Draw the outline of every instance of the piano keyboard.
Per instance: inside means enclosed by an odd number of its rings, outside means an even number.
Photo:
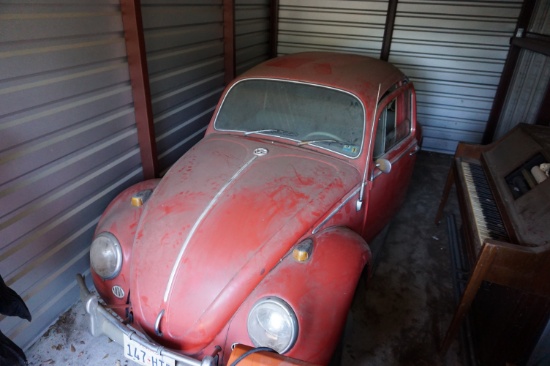
[[[489,238],[497,240],[508,241],[510,240],[504,227],[501,216],[496,205],[495,201],[483,169],[480,165],[462,161],[462,170],[465,178],[467,191],[469,200],[474,213],[474,222],[476,226],[476,231],[481,245],[485,239]]]

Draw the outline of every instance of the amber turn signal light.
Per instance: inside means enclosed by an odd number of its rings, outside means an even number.
[[[131,205],[135,207],[141,207],[147,200],[151,195],[152,194],[152,190],[146,190],[138,192],[131,197]]]
[[[133,196],[131,199],[131,205],[135,207],[139,207],[143,205],[143,201],[142,197],[138,196]]]
[[[310,257],[312,253],[313,247],[313,240],[308,238],[298,244],[294,249],[292,253],[294,259],[299,262],[303,262],[307,261]]]

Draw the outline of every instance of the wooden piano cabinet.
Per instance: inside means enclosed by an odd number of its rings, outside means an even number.
[[[516,179],[524,177],[529,182],[528,172],[541,164],[550,162],[550,127],[520,124],[501,139],[485,146],[462,143],[458,145],[443,193],[436,218],[436,223],[442,218],[444,206],[454,184],[456,188],[462,222],[462,234],[459,239],[450,241],[456,243],[464,261],[458,270],[468,273],[466,284],[458,288],[463,289],[455,312],[441,345],[441,353],[445,353],[458,332],[466,315],[471,319],[473,344],[476,350],[476,359],[480,365],[522,365],[526,364],[550,317],[550,179],[537,183],[524,184],[525,189],[517,190]],[[505,229],[504,235],[499,234],[500,227]]]
[[[492,283],[484,283],[479,292],[473,304],[472,311],[472,320],[475,325],[475,331],[473,335],[477,349],[477,356],[479,365],[526,365],[540,337],[547,322],[550,311],[550,302],[546,298]]]
[[[471,307],[474,327],[474,341],[477,351],[477,358],[481,365],[503,365],[507,363],[518,365],[525,365],[542,332],[550,313],[550,249],[543,247],[525,247],[488,239],[484,243],[472,271],[453,318],[441,346],[442,353],[446,352]]]

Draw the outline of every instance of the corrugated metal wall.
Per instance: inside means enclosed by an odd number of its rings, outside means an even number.
[[[424,149],[448,153],[453,153],[459,140],[479,144],[487,123],[496,91],[508,52],[510,38],[513,34],[522,4],[521,0],[495,1],[451,1],[399,0],[396,20],[389,60],[401,68],[414,82],[417,90],[418,118],[424,127]]]
[[[156,0],[142,0],[143,23],[152,98],[153,112],[160,171],[164,172],[186,151],[201,139],[223,89],[224,77],[223,20],[222,0],[176,0],[172,1]]]
[[[364,1],[310,0],[280,0],[279,13],[278,54],[288,54],[311,50],[346,52],[362,54],[378,58],[381,50],[388,6],[388,0],[378,1],[372,0]]]
[[[25,348],[65,310],[76,302],[79,296],[74,274],[89,270],[88,249],[99,216],[112,198],[125,187],[142,179],[142,175],[119,4],[114,0],[60,0],[54,3],[50,1],[11,1],[0,6],[0,272],[8,284],[24,298],[33,316],[32,323],[13,317],[3,318],[0,324],[1,331]]]
[[[270,0],[235,0],[235,36],[236,58],[236,73],[238,75],[270,57]]]
[[[427,150],[453,153],[459,140],[480,144],[509,47],[509,40],[513,33],[521,6],[522,0],[488,1],[399,0],[389,60],[400,68],[414,81],[418,94],[418,117],[424,128],[425,137],[423,148]],[[311,50],[341,51],[365,54],[379,59],[388,5],[388,1],[316,1],[280,0],[279,52],[283,54]]]
[[[533,14],[533,18],[529,27],[528,31],[544,35],[550,35],[550,3],[546,0],[536,0],[537,2]]]
[[[500,138],[507,132],[520,123],[526,123],[533,124],[537,122],[536,119],[540,106],[544,101],[544,97],[548,83],[550,79],[550,57],[528,50],[521,50],[509,90],[498,124],[495,134],[494,141]]]
[[[26,346],[79,297],[73,274],[88,271],[88,252],[91,236],[100,214],[112,198],[125,187],[142,179],[142,174],[119,3],[115,0],[13,1],[0,4],[0,246],[0,274],[27,302],[34,318],[31,324],[13,317],[2,318],[0,329],[21,346]],[[456,1],[400,0],[390,58],[414,79],[418,92],[419,117],[425,128],[425,149],[452,153],[458,140],[480,142],[521,4],[520,0],[499,1]],[[222,0],[142,0],[142,7],[156,137],[161,171],[165,170],[202,137],[223,87],[224,73]],[[389,1],[280,0],[278,50],[282,54],[308,50],[332,50],[358,53],[379,57]],[[236,0],[236,53],[238,74],[269,56],[269,0]]]
[[[513,77],[495,133],[495,139],[502,137],[506,132],[510,130],[519,123],[527,123],[532,124],[536,123],[537,115],[545,94],[547,86],[550,81],[550,57],[529,50],[523,49],[520,53]],[[546,35],[550,35],[550,2],[546,0],[538,0],[533,13],[533,18],[528,30],[529,32]]]

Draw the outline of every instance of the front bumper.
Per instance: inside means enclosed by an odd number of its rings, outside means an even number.
[[[103,306],[99,302],[98,297],[91,293],[88,289],[81,274],[77,274],[76,279],[80,289],[80,296],[83,303],[88,314],[90,323],[90,331],[93,336],[105,335],[120,345],[124,345],[124,334],[132,340],[147,348],[154,350],[157,354],[169,357],[175,359],[177,366],[215,366],[216,362],[214,358],[209,356],[204,357],[201,361],[167,349],[160,345],[147,339],[141,334],[124,324]]]

